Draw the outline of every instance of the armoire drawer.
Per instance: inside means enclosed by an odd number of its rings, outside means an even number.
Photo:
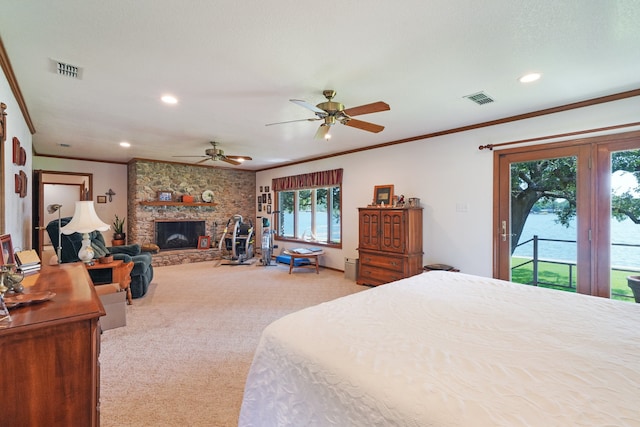
[[[400,272],[380,268],[367,265],[360,265],[358,280],[357,282],[361,284],[378,285],[402,279],[405,276]]]
[[[402,273],[404,270],[404,259],[402,258],[376,254],[364,253],[360,253],[360,266],[370,266],[382,268],[400,272]]]

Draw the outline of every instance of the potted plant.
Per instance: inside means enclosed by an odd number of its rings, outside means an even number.
[[[123,245],[125,240],[126,236],[123,229],[124,223],[126,218],[120,219],[116,213],[115,218],[113,225],[114,234],[113,235],[112,245],[115,246]]]

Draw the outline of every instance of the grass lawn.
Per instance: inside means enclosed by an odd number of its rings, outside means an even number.
[[[553,263],[540,261],[538,264],[538,276],[539,286],[544,287],[563,290],[572,292],[576,292],[576,279],[577,273],[575,265]],[[627,301],[634,301],[632,291],[627,285],[627,276],[632,275],[640,275],[637,271],[624,271],[612,270],[611,286],[612,290],[612,298]],[[512,282],[528,284],[533,282],[533,264],[529,263],[512,270]],[[517,266],[527,261],[529,258],[516,257],[512,257],[512,266]],[[570,268],[572,268],[571,275],[571,288],[569,284]]]

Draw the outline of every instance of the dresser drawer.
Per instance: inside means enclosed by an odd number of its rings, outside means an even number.
[[[364,253],[361,252],[360,257],[360,266],[371,266],[396,271],[402,273],[404,270],[404,265],[405,261],[404,258],[376,254]]]
[[[403,273],[386,269],[375,267],[368,265],[360,265],[358,279],[357,283],[361,284],[378,285],[402,279],[404,277]]]

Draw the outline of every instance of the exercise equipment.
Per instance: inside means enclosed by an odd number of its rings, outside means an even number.
[[[265,217],[261,217],[261,255],[260,264],[263,266],[275,266],[276,264],[272,262],[272,258],[274,246],[273,239],[274,230],[272,230],[270,223],[269,218]]]
[[[254,257],[254,229],[251,221],[243,222],[243,218],[240,214],[235,214],[228,220],[219,242],[218,248],[222,251],[223,247],[229,252],[229,256],[223,258],[221,264],[226,265],[247,265],[251,263],[247,262]]]

